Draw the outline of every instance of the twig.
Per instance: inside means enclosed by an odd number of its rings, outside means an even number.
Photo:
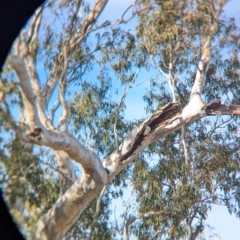
[[[67,127],[67,121],[69,112],[65,97],[66,83],[65,76],[66,78],[67,71],[69,60],[67,59],[64,64],[64,67],[60,77],[60,87],[59,96],[60,100],[63,110],[62,116],[60,117],[59,122],[62,126],[62,130],[65,132],[67,132],[68,128]]]
[[[28,38],[27,41],[28,45],[32,43],[35,43],[37,41],[38,33],[40,27],[42,16],[43,6],[36,10],[36,11],[33,18],[31,23],[30,26],[28,34]]]
[[[128,85],[127,87],[125,84],[125,87],[124,92],[117,109],[116,112],[115,120],[114,124],[114,128],[115,142],[117,151],[119,151],[118,139],[117,128],[117,123],[119,116],[119,114],[122,108],[127,94],[129,89],[131,86],[131,85],[135,80],[139,71],[139,69],[138,69],[135,74],[132,80]]]
[[[48,166],[48,167],[57,172],[62,176],[72,182],[72,179],[71,179],[58,169],[52,166],[48,163],[41,160],[39,160],[41,164]]]
[[[128,229],[131,224],[136,220],[140,219],[144,217],[149,217],[154,215],[155,216],[159,216],[163,214],[164,212],[164,215],[167,214],[166,211],[160,211],[156,212],[154,211],[150,211],[148,212],[139,214],[138,216],[130,216],[125,225],[124,229],[125,235],[125,239],[128,240],[129,240],[129,229]]]
[[[182,135],[182,143],[184,151],[184,154],[187,167],[188,166],[190,166],[190,155],[188,147],[186,141],[186,125],[184,125],[181,130],[182,132],[181,137]]]
[[[90,234],[88,238],[88,240],[91,240],[93,236],[95,225],[96,222],[98,218],[101,207],[101,202],[104,195],[106,188],[106,184],[103,188],[97,201],[95,213],[93,221],[91,225],[90,226]]]
[[[56,110],[60,105],[60,100],[59,95],[57,99],[50,110],[49,114],[49,118],[52,123],[53,120],[54,113]]]

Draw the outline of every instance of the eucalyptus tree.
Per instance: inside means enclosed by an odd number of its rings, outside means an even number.
[[[139,214],[133,215],[130,210],[125,229],[128,237],[128,228],[141,239],[146,239],[151,237],[177,239],[184,237],[191,239],[197,239],[207,226],[206,221],[208,212],[214,204],[226,206],[230,213],[234,213],[239,217],[239,118],[234,116],[224,117],[223,111],[219,109],[219,115],[200,119],[201,109],[205,111],[205,115],[212,115],[212,108],[223,103],[227,104],[229,109],[239,103],[239,62],[239,28],[234,20],[227,17],[223,11],[226,1],[141,1],[141,6],[149,10],[140,12],[137,32],[143,52],[149,56],[149,60],[153,67],[157,70],[161,77],[156,76],[151,82],[150,90],[144,97],[147,104],[147,112],[153,113],[162,106],[168,103],[177,101],[183,109],[182,116],[187,112],[191,115],[196,109],[195,121],[188,124],[183,124],[179,130],[151,144],[140,153],[134,167],[132,181],[139,200]],[[136,219],[142,220],[134,223]],[[209,105],[210,101],[216,101]]]
[[[12,213],[18,222],[24,226],[23,230],[27,237],[36,234],[34,224],[39,217],[46,212],[55,201],[58,194],[62,196],[65,192],[75,181],[75,170],[69,156],[63,151],[55,150],[51,152],[44,148],[34,149],[32,140],[19,142],[19,139],[35,135],[37,131],[41,131],[32,121],[45,121],[46,126],[55,132],[59,130],[68,135],[73,129],[68,130],[64,128],[72,127],[69,110],[74,108],[72,115],[78,112],[79,107],[88,107],[88,112],[84,112],[84,118],[87,123],[93,116],[91,112],[96,112],[94,106],[88,105],[89,97],[96,95],[98,102],[102,102],[101,111],[111,113],[116,122],[120,123],[120,109],[117,117],[114,116],[114,109],[118,108],[117,104],[109,103],[109,96],[105,96],[111,84],[100,70],[98,78],[99,84],[89,84],[82,80],[82,76],[91,69],[94,62],[94,54],[107,44],[118,44],[106,37],[108,32],[96,33],[97,40],[91,49],[86,40],[89,35],[106,26],[119,24],[128,21],[123,17],[115,22],[106,21],[98,25],[95,24],[105,6],[108,1],[97,1],[90,11],[88,4],[81,1],[74,2],[60,1],[59,3],[49,2],[37,10],[33,18],[22,32],[14,44],[13,49],[1,77],[1,125],[9,134],[9,144],[5,144],[1,150],[1,185],[4,189],[4,194],[10,206]],[[79,218],[79,214],[73,209],[75,215],[73,222],[79,219],[79,224],[68,233],[67,237],[84,238],[88,235],[89,239],[101,234],[100,238],[109,238],[109,230],[106,223],[108,219],[109,211],[106,207],[110,200],[101,194],[99,200],[90,205],[87,211]],[[79,91],[83,91],[79,104],[77,93],[74,103],[67,106],[67,88],[71,90],[80,83]],[[57,230],[59,234],[42,234],[40,228],[37,238],[61,238],[72,225],[71,223],[65,230],[59,225]],[[99,160],[92,150],[86,150],[91,145],[86,138],[82,146],[88,157]],[[101,128],[102,122],[98,122],[99,132],[107,129],[112,122],[107,120]],[[107,151],[107,147],[103,150],[104,144],[98,144],[95,151],[100,154]],[[57,124],[54,117],[61,106],[63,110],[62,115]],[[38,67],[40,59],[44,62],[42,67],[47,75],[45,79]],[[24,79],[18,83],[10,71],[15,68],[18,78]],[[20,115],[13,113],[11,109],[19,106]],[[37,101],[35,97],[35,90],[40,94]],[[11,131],[13,126],[16,131],[14,138]],[[79,139],[71,138],[77,142],[83,139],[79,135]],[[52,105],[51,100],[56,96],[56,102]],[[56,181],[56,172],[59,179],[59,187]],[[53,17],[49,17],[49,10],[53,12]],[[36,110],[34,114],[30,110],[33,106]],[[46,25],[46,19],[53,22]],[[28,155],[35,150],[33,157]],[[119,193],[115,191],[111,195],[118,195]],[[96,214],[92,214],[94,210],[96,204]],[[3,140],[7,139],[8,135],[3,136]],[[88,128],[91,124],[84,123]],[[11,119],[11,113],[16,120]],[[116,29],[115,34],[121,31]],[[109,141],[108,148],[112,147]],[[100,137],[93,135],[94,139]],[[58,87],[62,88],[58,93]],[[31,84],[32,79],[35,86]],[[31,123],[28,127],[27,121]],[[58,164],[54,162],[57,158]],[[78,179],[80,185],[82,180]],[[101,207],[98,206],[102,200]],[[49,224],[45,226],[52,228]],[[40,120],[40,115],[44,118]],[[79,118],[79,123],[83,124]]]
[[[125,214],[124,225],[126,239],[130,235],[145,239],[152,237],[178,239],[185,236],[195,240],[203,230],[207,212],[213,203],[224,204],[231,211],[238,212],[239,196],[239,174],[237,122],[240,113],[239,98],[239,30],[232,19],[223,18],[224,1],[219,0],[205,1],[136,1],[133,14],[138,16],[136,35],[113,24],[127,23],[125,11],[121,19],[114,22],[107,21],[100,23],[96,22],[108,1],[98,0],[91,9],[82,1],[61,1],[57,3],[50,1],[37,10],[29,24],[20,34],[7,61],[7,65],[1,76],[1,123],[9,133],[14,133],[8,151],[1,151],[1,157],[4,161],[2,176],[6,176],[7,181],[2,181],[7,196],[11,196],[11,184],[14,179],[13,163],[19,168],[24,180],[28,185],[27,191],[32,194],[30,199],[24,199],[31,206],[38,205],[35,217],[39,217],[34,235],[36,239],[87,238],[111,238],[117,233],[110,229],[108,224],[110,211],[108,207],[112,197],[121,195],[122,191],[111,190],[116,186],[125,187],[130,180],[138,200],[138,216]],[[129,91],[136,83],[138,70],[147,67],[148,71],[159,72],[151,82],[150,88],[144,97],[149,117],[144,120],[131,122],[124,119],[124,102]],[[118,80],[123,89],[123,94],[119,102],[112,98],[113,85]],[[23,213],[19,218],[30,217],[32,209],[19,210],[19,204],[14,208]],[[18,106],[21,117],[17,117],[10,109]],[[93,75],[93,81],[86,80],[86,76],[93,71],[98,74]],[[23,204],[23,197],[20,193],[15,193]],[[34,181],[37,175],[41,176],[42,182]],[[46,169],[54,169],[49,177]],[[97,37],[89,43],[95,32]],[[20,147],[24,156],[18,155]],[[44,18],[48,18],[52,25],[47,23]],[[41,153],[33,155],[38,148]],[[34,183],[40,187],[34,190]],[[76,227],[67,232],[77,222]],[[33,145],[43,146],[34,149]],[[16,192],[18,187],[12,185]],[[54,15],[49,15],[50,9]],[[39,198],[44,198],[38,204]]]

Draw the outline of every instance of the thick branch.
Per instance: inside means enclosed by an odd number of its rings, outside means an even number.
[[[38,110],[36,104],[36,100],[35,102],[36,97],[33,92],[32,86],[31,84],[30,77],[24,63],[21,58],[17,57],[18,56],[14,56],[10,59],[10,63],[16,72],[18,76],[21,88],[21,93],[23,100],[25,108],[25,110],[28,114],[27,115],[27,121],[30,127],[32,128],[37,127],[42,127],[41,123],[39,119]]]
[[[71,159],[79,163],[83,167],[83,171],[86,175],[90,176],[94,181],[102,183],[106,183],[106,171],[103,167],[99,159],[96,154],[89,150],[78,142],[75,138],[71,136],[66,133],[62,133],[57,131],[49,131],[45,129],[40,129],[38,133],[34,136],[30,135],[28,137],[28,141],[36,144],[41,145],[47,146],[55,150],[62,151],[66,152]]]
[[[37,229],[36,230],[36,234],[35,239],[42,240],[55,240],[62,239],[66,233],[69,228],[76,222],[80,215],[83,211],[88,205],[96,196],[101,189],[103,185],[97,185],[93,183],[86,185],[80,180],[76,180],[72,186],[68,189],[64,195],[62,195],[48,212],[47,214],[43,215],[36,225]]]
[[[206,73],[208,69],[209,64],[211,55],[211,41],[217,29],[218,19],[217,21],[218,17],[222,10],[222,4],[220,4],[218,9],[216,10],[214,5],[214,1],[210,1],[208,2],[209,6],[209,9],[211,9],[211,13],[210,14],[212,18],[212,22],[210,22],[203,27],[204,31],[200,33],[201,45],[201,55],[199,63],[198,63],[196,75],[193,87],[191,93],[190,98],[194,96],[195,95],[201,95],[202,92],[204,87],[206,75]]]
[[[174,103],[170,103],[156,112],[149,118],[139,125],[133,129],[126,139],[123,142],[120,146],[119,152],[116,151],[108,157],[109,158],[104,159],[104,165],[114,176],[126,166],[138,153],[140,151],[146,146],[150,143],[154,141],[156,134],[160,134],[162,128],[166,134],[174,130],[170,128],[168,131],[165,127],[169,127],[173,122],[181,118],[181,112],[179,104],[176,102]],[[177,125],[181,126],[180,124]]]
[[[90,177],[94,181],[101,184],[105,184],[107,179],[107,172],[103,167],[101,162],[97,155],[83,146],[73,137],[66,133],[62,133],[57,131],[58,130],[53,131],[49,131],[43,128],[34,128],[30,133],[26,132],[26,126],[21,125],[19,126],[15,123],[13,119],[9,113],[0,108],[0,115],[2,118],[7,120],[8,127],[14,130],[18,137],[25,142],[30,143],[34,143],[34,144],[47,146],[57,151],[63,151],[73,160],[79,163],[83,168],[83,176],[82,181],[87,182]]]
[[[202,92],[204,87],[205,82],[206,74],[210,60],[211,50],[211,46],[210,41],[211,43],[211,39],[209,36],[204,42],[202,46],[201,47],[201,57],[197,67],[196,77],[195,78],[194,85],[193,85],[191,93],[190,98],[194,96],[195,95],[201,95]]]
[[[238,105],[234,105],[230,106],[224,105],[221,104],[221,101],[217,101],[212,103],[207,103],[205,106],[207,115],[211,116],[214,115],[240,115],[240,106]]]
[[[35,93],[36,99],[35,97],[36,104],[38,111],[39,117],[43,125],[48,128],[52,129],[54,128],[51,122],[47,117],[45,113],[45,111],[46,105],[43,104],[41,92],[40,87],[40,83],[38,75],[36,69],[36,65],[34,56],[30,55],[28,55],[25,59],[25,61],[26,67],[29,73],[30,78],[34,93]],[[19,80],[20,82],[20,79]]]
[[[196,98],[193,98],[190,102],[185,108],[181,110],[180,106],[177,102],[168,104],[153,114],[150,118],[146,120],[138,126],[133,129],[129,135],[123,142],[120,146],[120,151],[112,153],[108,158],[104,159],[103,164],[113,175],[112,177],[122,170],[145,146],[158,140],[179,129],[186,124],[193,121],[198,120],[208,115],[216,115],[220,114],[220,110],[222,115],[240,115],[240,106],[230,106],[222,105],[218,102],[207,104],[202,103],[200,107],[196,105]]]
[[[85,21],[84,25],[83,26],[83,30],[82,28],[83,33],[86,33],[87,30],[97,19],[98,18],[105,7],[108,1],[109,0],[97,0],[93,8]]]
[[[201,112],[197,113],[193,112],[193,115],[184,116],[188,109],[188,105],[182,110],[177,102],[173,103],[170,103],[154,113],[153,115],[138,126],[133,129],[129,135],[120,146],[119,153],[115,152],[105,159],[104,160],[104,166],[111,168],[116,167],[120,169],[133,158],[144,147],[162,137],[163,137],[180,128],[185,124],[202,118],[208,115],[240,115],[240,106],[229,106],[223,105],[219,102],[205,104]],[[97,156],[92,152],[84,147],[74,138],[67,134],[56,131],[52,131],[42,130],[37,137],[29,136],[29,141],[40,145],[44,145],[52,148],[52,149],[65,151],[72,159],[79,163],[85,168],[92,171],[100,169],[103,169]],[[119,162],[116,164],[116,160]]]
[[[48,119],[45,114],[45,106],[43,106],[43,102],[41,97],[40,84],[39,78],[36,69],[36,55],[38,36],[42,15],[42,7],[36,11],[31,23],[28,36],[28,40],[24,30],[21,32],[20,36],[16,42],[14,46],[14,52],[15,56],[10,59],[10,63],[14,69],[17,73],[20,84],[23,76],[18,74],[20,68],[27,73],[28,77],[28,84],[32,89],[31,91],[35,98],[34,103],[36,108],[35,110],[35,114],[38,114],[39,121],[46,127],[53,128],[52,124]],[[18,69],[16,69],[16,64],[12,64],[17,61],[22,64],[18,64]],[[25,109],[27,115],[30,113]],[[29,92],[25,92],[25,95],[30,93]],[[37,127],[41,127],[40,123]]]

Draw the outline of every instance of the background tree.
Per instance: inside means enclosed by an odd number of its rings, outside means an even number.
[[[108,1],[98,0],[92,8],[82,1],[49,2],[37,10],[31,21],[16,41],[1,77],[1,123],[4,140],[8,139],[8,144],[1,151],[1,182],[6,198],[18,222],[24,226],[23,230],[26,235],[38,239],[84,238],[93,239],[111,239],[124,233],[127,240],[131,234],[139,239],[158,238],[178,239],[183,236],[194,240],[203,232],[208,211],[214,203],[226,206],[230,212],[239,213],[239,162],[238,117],[240,113],[239,98],[239,30],[233,19],[223,18],[223,1],[138,1],[134,7],[133,15],[137,15],[138,22],[136,34],[114,25],[128,22],[126,12],[115,23],[108,21],[101,23],[96,22]],[[126,96],[132,88],[139,85],[139,72],[145,70],[158,73],[151,81],[148,92],[144,97],[148,118],[144,120],[130,121],[124,118]],[[111,222],[109,205],[112,199],[121,196],[125,186],[131,186],[137,201],[136,205],[129,205],[123,216],[122,226]],[[116,87],[121,94],[120,99],[113,96]],[[51,22],[49,11],[53,13]]]

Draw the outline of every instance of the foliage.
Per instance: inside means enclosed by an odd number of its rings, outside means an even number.
[[[33,235],[36,222],[41,215],[48,210],[51,205],[57,200],[59,189],[57,179],[53,177],[53,172],[51,168],[45,166],[41,156],[33,155],[31,150],[33,146],[24,144],[17,139],[14,140],[4,146],[6,154],[2,154],[1,159],[0,173],[1,179],[0,183],[4,190],[5,197],[13,215],[18,224],[24,227],[22,230],[25,235],[29,236]]]

